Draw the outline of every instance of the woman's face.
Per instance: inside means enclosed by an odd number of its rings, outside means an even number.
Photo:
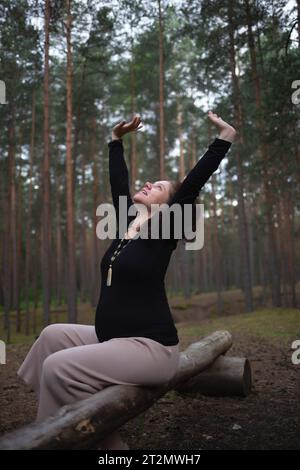
[[[136,203],[141,203],[147,206],[147,208],[151,209],[151,204],[158,204],[167,203],[170,198],[172,190],[172,185],[170,181],[164,180],[160,180],[162,181],[157,181],[153,183],[146,182],[142,189],[135,193],[132,200]]]

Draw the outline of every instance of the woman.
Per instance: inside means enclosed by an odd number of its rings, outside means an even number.
[[[170,181],[163,180],[152,183],[146,182],[142,189],[135,193],[132,200],[129,191],[128,173],[124,157],[122,138],[125,134],[139,129],[141,119],[137,116],[129,123],[123,121],[114,127],[109,147],[109,166],[112,195],[117,217],[117,236],[112,242],[101,261],[101,290],[95,318],[95,326],[71,324],[52,324],[43,329],[18,371],[18,375],[35,390],[39,403],[36,421],[39,422],[55,414],[61,406],[86,398],[112,384],[156,386],[171,380],[176,374],[179,362],[179,340],[166,296],[164,279],[171,255],[178,242],[172,230],[170,238],[137,238],[138,232],[151,215],[151,204],[186,204],[194,202],[204,184],[218,167],[234,139],[236,131],[213,112],[209,112],[208,117],[219,130],[219,135],[176,190]],[[120,232],[119,219],[119,196],[125,197],[127,210],[134,203],[144,204],[146,211],[128,217],[126,233]],[[128,449],[127,444],[122,441],[119,431],[114,431],[100,443],[101,449]]]

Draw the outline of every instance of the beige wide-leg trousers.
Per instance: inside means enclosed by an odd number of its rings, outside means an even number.
[[[165,346],[158,342],[145,337],[137,337],[115,338],[99,343],[94,326],[85,325],[56,323],[44,328],[38,338],[32,346],[17,373],[35,391],[38,401],[38,409],[36,422],[40,422],[51,416],[55,415],[60,407],[86,398],[108,386],[115,384],[153,386],[163,384],[175,375],[178,368],[180,355],[179,344],[172,346]],[[117,430],[104,439],[99,445],[104,449],[128,449],[127,444],[123,442]]]

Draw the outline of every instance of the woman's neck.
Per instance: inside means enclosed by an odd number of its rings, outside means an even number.
[[[130,226],[129,230],[132,229],[130,230],[138,232],[141,230],[141,226],[152,216],[151,211],[147,210],[147,213],[145,210],[143,213],[139,213],[131,223]]]

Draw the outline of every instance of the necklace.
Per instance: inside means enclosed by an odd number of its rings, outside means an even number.
[[[112,264],[115,259],[120,253],[124,247],[128,245],[132,239],[132,238],[125,239],[125,233],[113,254],[110,262],[108,271],[106,284],[107,286],[111,286],[112,278]],[[128,243],[127,244],[122,246],[122,244],[124,240],[127,240]]]

